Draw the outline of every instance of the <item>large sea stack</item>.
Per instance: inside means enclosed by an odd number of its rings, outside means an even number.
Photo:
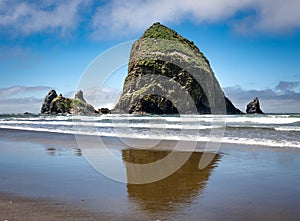
[[[150,28],[146,30],[142,37],[133,44],[131,51],[128,67],[128,74],[125,80],[122,94],[113,111],[116,113],[141,113],[164,114],[228,114],[240,114],[242,112],[236,108],[224,94],[210,66],[209,62],[200,50],[190,41],[169,28],[158,23],[154,23]]]

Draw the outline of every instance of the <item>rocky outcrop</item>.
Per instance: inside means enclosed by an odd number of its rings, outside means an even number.
[[[131,51],[128,67],[128,74],[125,80],[121,97],[112,112],[131,113],[173,114],[194,114],[198,113],[203,114],[238,114],[243,113],[234,106],[229,99],[225,97],[207,59],[194,44],[194,43],[184,38],[174,31],[164,26],[159,23],[155,23],[147,30],[142,37],[133,44]]]
[[[96,111],[94,107],[86,102],[83,96],[83,93],[80,89],[75,95],[74,99],[72,101],[72,113],[75,114],[87,114],[96,113]]]
[[[63,97],[61,93],[60,95],[53,99],[53,100],[50,105],[50,108],[49,113],[51,114],[55,114],[60,113],[65,114],[65,113],[69,114],[71,113],[72,105],[72,100],[68,98]]]
[[[75,99],[78,99],[82,101],[86,102],[83,96],[83,92],[84,91],[80,90],[75,94]]]
[[[246,110],[247,114],[264,114],[260,107],[259,99],[256,97],[253,101],[248,104],[247,105]]]
[[[51,103],[57,96],[57,94],[55,90],[53,90],[49,91],[49,92],[45,98],[44,102],[41,109],[41,113],[49,113],[50,111],[50,107]]]
[[[133,104],[129,110],[129,113],[143,114],[147,113],[158,114],[178,114],[178,110],[174,106],[172,102],[164,97],[156,95],[150,94],[144,96]]]
[[[96,111],[92,105],[88,104],[88,103],[78,99],[74,99],[72,103],[72,109],[71,113],[74,114],[91,114],[96,113]]]
[[[99,108],[97,112],[100,114],[110,114],[111,112],[112,111],[108,108]]]
[[[41,113],[48,114],[59,114],[57,113],[66,114],[91,114],[96,112],[93,106],[89,104],[84,100],[82,91],[77,92],[74,99],[70,98],[63,97],[61,93],[58,97],[55,90],[51,90],[46,97],[41,109]]]

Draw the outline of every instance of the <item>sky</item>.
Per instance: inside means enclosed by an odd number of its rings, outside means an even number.
[[[300,73],[299,69],[300,59],[300,0],[222,0],[209,1],[189,0],[182,1],[170,0],[129,0],[125,1],[117,0],[67,0],[63,1],[53,0],[0,0],[0,113],[18,113],[29,112],[38,113],[44,98],[50,89],[54,89],[65,96],[73,96],[86,72],[96,58],[122,45],[131,45],[133,41],[139,38],[147,28],[157,21],[175,30],[183,36],[194,42],[209,60],[215,74],[226,94],[238,108],[244,111],[246,106],[256,95],[260,98],[262,107],[265,112],[273,112],[300,113]],[[125,78],[127,74],[126,64],[110,73],[102,88],[92,88],[84,92],[86,97],[96,108],[106,106],[112,108],[120,93]],[[103,76],[107,76],[106,69],[99,66],[99,79]],[[125,60],[129,59],[130,46],[124,51]],[[94,96],[101,97],[95,104]]]

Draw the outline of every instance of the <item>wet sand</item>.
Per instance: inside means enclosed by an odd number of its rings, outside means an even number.
[[[188,220],[299,220],[300,214],[298,207],[300,203],[300,150],[289,148],[252,147],[239,145],[223,145],[206,168],[199,170],[198,166],[202,153],[201,144],[180,169],[168,177],[158,182],[143,184],[118,183],[100,174],[87,162],[77,144],[73,135],[69,135],[39,132],[4,130],[0,130],[0,220]],[[165,141],[161,143],[153,150],[132,149],[117,139],[109,138],[104,138],[104,142],[111,150],[115,157],[122,162],[141,163],[149,163],[165,157],[175,142]],[[140,177],[144,175],[141,171],[132,170],[124,165],[124,171],[129,181],[134,177]],[[104,156],[98,160],[105,162],[111,170],[118,169]],[[94,141],[84,136],[87,145],[93,148],[99,147]],[[174,155],[179,159],[185,152],[179,152]]]
[[[8,220],[6,221],[14,220],[47,221],[54,221],[52,220],[61,221],[72,221],[76,220],[80,221],[109,220],[119,220],[120,218],[116,217],[112,217],[94,212],[89,211],[79,208],[69,206],[59,202],[28,198],[6,194],[4,193],[0,193],[0,214],[1,220]]]

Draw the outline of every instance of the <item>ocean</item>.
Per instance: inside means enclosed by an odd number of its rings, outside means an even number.
[[[92,135],[109,137],[130,138],[158,140],[181,140],[207,142],[213,137],[222,143],[258,146],[300,148],[300,114],[276,114],[254,115],[181,115],[176,116],[172,115],[168,116],[162,115],[157,116],[153,115],[95,115],[91,116],[55,115],[8,115],[2,114],[0,117],[0,128],[32,131],[51,132],[67,134]]]
[[[61,220],[66,217],[75,220],[97,220],[227,220],[235,221],[242,220],[299,220],[300,186],[300,135],[300,114],[268,114],[264,115],[199,115],[195,116],[111,115],[78,116],[66,115],[0,115],[0,210],[1,218],[9,220]],[[203,150],[203,144],[222,144],[216,153]]]

